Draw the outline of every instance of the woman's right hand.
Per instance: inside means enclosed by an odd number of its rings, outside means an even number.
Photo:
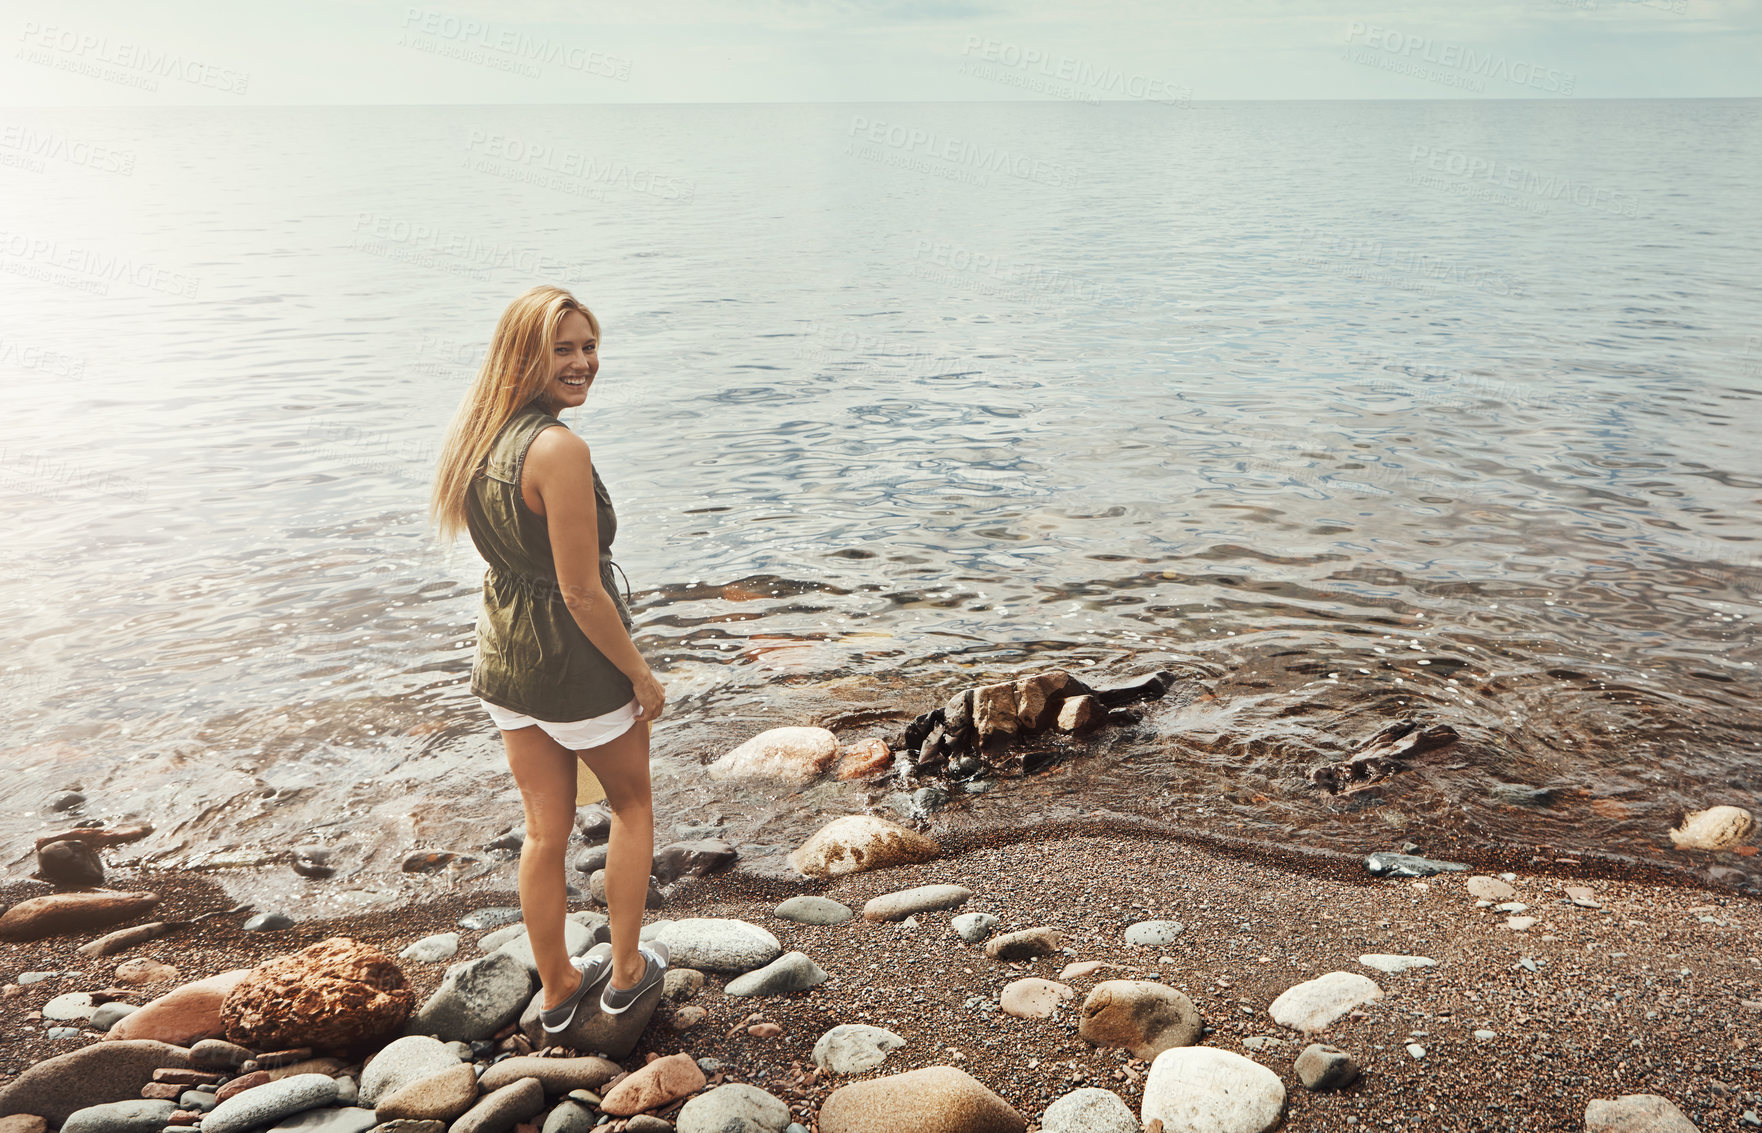
[[[645,672],[638,679],[632,682],[634,693],[639,705],[637,719],[652,722],[660,718],[665,700],[665,690],[650,670]]]

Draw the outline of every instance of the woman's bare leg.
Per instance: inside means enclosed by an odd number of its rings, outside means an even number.
[[[642,978],[647,963],[637,949],[653,859],[653,809],[649,771],[650,731],[648,720],[638,720],[624,733],[609,742],[577,753],[602,784],[612,815],[605,875],[605,883],[613,957],[612,984],[625,988],[633,986]],[[573,984],[560,990],[566,996]]]
[[[576,755],[535,725],[502,733],[511,770],[521,793],[525,813],[526,833],[521,853],[518,877],[521,912],[544,991],[543,1008],[555,1007],[576,990],[580,977],[570,962],[563,929],[567,905],[564,859],[574,827],[576,784]]]

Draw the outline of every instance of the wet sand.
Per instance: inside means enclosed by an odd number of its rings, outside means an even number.
[[[938,1064],[960,1065],[1020,1109],[1032,1125],[1049,1102],[1082,1084],[1115,1090],[1137,1112],[1146,1064],[1080,1040],[1075,1008],[1097,980],[1156,976],[1191,996],[1209,1028],[1202,1042],[1249,1056],[1279,1073],[1288,1090],[1286,1129],[1579,1130],[1589,1099],[1645,1092],[1667,1096],[1704,1130],[1742,1128],[1743,1111],[1762,1108],[1762,902],[1614,869],[1535,861],[1511,883],[1539,922],[1525,933],[1506,928],[1507,914],[1477,907],[1460,873],[1413,881],[1369,878],[1359,858],[1154,839],[1126,831],[1103,836],[1041,831],[1036,836],[946,838],[943,860],[825,882],[731,873],[680,882],[650,918],[723,915],[759,923],[829,972],[828,983],[784,997],[730,998],[719,993],[727,978],[713,974],[695,1001],[709,1017],[683,1033],[667,1029],[663,1009],[625,1066],[640,1065],[647,1051],[723,1059],[729,1080],[753,1082],[811,1113],[838,1082],[815,1077],[810,1049],[828,1027],[862,1021],[889,1027],[908,1041],[867,1077]],[[184,981],[243,966],[340,933],[395,952],[480,906],[515,902],[512,891],[456,893],[400,908],[301,923],[280,933],[244,934],[234,914],[94,963],[74,951],[95,933],[0,947],[3,971],[72,970],[82,973],[20,988],[0,1005],[0,1071],[8,1075],[78,1043],[46,1040],[31,1014],[59,992],[106,988],[119,960],[146,955],[177,965]],[[1386,995],[1310,1038],[1279,1028],[1266,1006],[1286,987],[1336,969],[1370,974]],[[999,932],[1045,924],[1065,930],[1064,952],[1024,963],[993,962],[951,933],[949,918],[964,911],[999,915]],[[993,1007],[1000,988],[1026,974],[1055,979],[1067,962],[1098,959],[1127,966],[1071,980],[1077,998],[1049,1019],[1013,1019]],[[879,894],[931,882],[958,882],[976,893],[962,908],[918,915],[916,928],[861,920],[861,903]],[[206,877],[117,873],[112,885],[162,892],[161,919],[228,908],[228,897]],[[1359,1082],[1338,1094],[1311,1094],[1299,1085],[1290,1063],[1308,1041],[1327,1041],[1350,1052],[1365,1069]],[[800,926],[771,915],[780,899],[815,892],[859,909],[859,918],[837,926]],[[1160,950],[1125,946],[1123,928],[1142,919],[1179,919],[1187,930]],[[1427,955],[1438,964],[1392,976],[1362,967],[1357,956],[1370,952]],[[445,965],[403,964],[420,997],[437,987]],[[1576,882],[1593,888],[1600,910],[1564,902],[1562,886]],[[783,1027],[778,1038],[754,1038],[740,1028],[756,1014]],[[1277,1035],[1292,1044],[1249,1051],[1244,1038]],[[0,893],[15,901],[25,888],[11,882]],[[460,957],[476,954],[467,931]]]

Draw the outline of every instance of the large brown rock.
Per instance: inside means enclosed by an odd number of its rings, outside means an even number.
[[[152,1081],[155,1070],[166,1067],[189,1068],[189,1050],[157,1041],[95,1043],[28,1067],[18,1077],[0,1089],[0,1115],[36,1115],[59,1125],[74,1111],[88,1106],[139,1098],[143,1087]]]
[[[1025,1133],[1026,1119],[999,1096],[964,1071],[950,1066],[932,1066],[904,1073],[851,1083],[834,1090],[822,1105],[818,1117],[820,1133]]]
[[[662,1106],[703,1088],[707,1081],[702,1070],[688,1053],[676,1053],[652,1061],[623,1079],[604,1094],[600,1107],[604,1113],[617,1117],[626,1117]]]
[[[413,995],[395,961],[377,948],[345,937],[333,937],[260,965],[228,992],[221,1010],[227,1040],[259,1051],[306,1047],[318,1051],[356,1052],[401,1029],[413,1006]]]
[[[1017,698],[1016,713],[1020,727],[1030,731],[1040,731],[1051,725],[1057,717],[1063,700],[1074,683],[1070,675],[1062,669],[1018,679],[1016,683]]]
[[[598,1008],[604,983],[610,978],[610,965],[606,964],[602,973],[584,997],[569,1027],[554,1036],[543,1031],[539,1017],[544,994],[542,987],[533,994],[519,1018],[520,1031],[538,1048],[555,1045],[586,1054],[601,1055],[614,1060],[626,1058],[635,1047],[663,998],[663,985],[654,986],[622,1013],[608,1016]],[[587,957],[610,956],[610,945],[601,943],[588,950]]]
[[[829,877],[932,860],[941,855],[941,847],[928,837],[892,821],[872,815],[853,815],[837,818],[824,826],[788,856],[789,866],[808,876]]]
[[[221,1037],[225,1031],[221,1016],[221,1006],[229,992],[250,973],[250,969],[237,969],[183,985],[148,1003],[119,1021],[105,1036],[107,1040],[128,1040],[149,1039],[186,1046],[204,1038]]]
[[[1017,713],[1018,691],[1015,682],[1005,682],[978,687],[973,690],[973,721],[979,743],[983,744],[996,738],[1015,736],[1020,729]]]
[[[1136,1058],[1148,1060],[1167,1049],[1189,1046],[1198,1041],[1203,1028],[1202,1019],[1190,998],[1178,990],[1151,981],[1110,980],[1096,984],[1080,1008],[1079,1037],[1097,1046],[1129,1049]]]
[[[0,940],[28,941],[111,926],[141,915],[159,903],[159,895],[142,892],[99,891],[52,894],[27,899],[11,906],[0,918]]]

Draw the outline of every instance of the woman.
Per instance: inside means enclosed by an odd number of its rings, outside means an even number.
[[[638,940],[652,863],[653,816],[648,769],[650,726],[661,714],[665,693],[629,637],[633,622],[609,572],[617,516],[584,442],[555,416],[583,403],[598,368],[599,322],[565,289],[538,285],[515,299],[499,319],[486,356],[448,431],[431,500],[431,515],[447,543],[464,527],[487,564],[470,687],[500,731],[525,810],[526,835],[519,868],[520,905],[543,989],[540,1020],[546,1033],[562,1033],[601,980],[600,1011],[619,1014],[663,979],[668,959],[664,945]],[[604,881],[608,909],[610,958],[599,948],[583,958],[570,958],[565,942],[565,852],[574,827],[578,758],[597,777],[613,812]]]

